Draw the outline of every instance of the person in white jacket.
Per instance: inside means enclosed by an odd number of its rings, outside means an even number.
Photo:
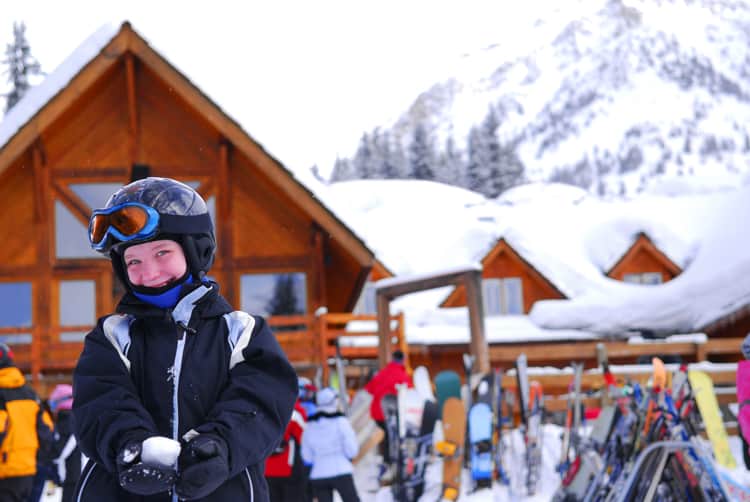
[[[314,495],[319,502],[332,502],[334,489],[338,492],[343,502],[360,502],[352,475],[353,469],[351,460],[358,454],[358,445],[355,433],[349,421],[338,409],[338,394],[333,388],[324,388],[316,394],[317,412],[310,418],[302,438],[301,453],[303,461],[311,466],[310,479]]]

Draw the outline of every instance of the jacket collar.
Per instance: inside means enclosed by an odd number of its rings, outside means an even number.
[[[173,309],[176,310],[185,309],[194,310],[202,318],[208,318],[217,317],[233,311],[232,307],[219,293],[219,286],[213,281],[206,284],[194,287],[183,294],[182,298]],[[160,308],[141,300],[128,291],[119,302],[116,311],[121,314],[128,314],[138,317],[163,318],[167,309]],[[193,303],[189,307],[185,302]]]

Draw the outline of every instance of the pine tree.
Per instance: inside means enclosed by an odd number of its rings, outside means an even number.
[[[337,157],[334,163],[334,166],[331,175],[331,182],[346,181],[356,179],[355,173],[350,159]]]
[[[273,296],[265,308],[269,315],[291,315],[298,312],[298,301],[294,287],[294,283],[293,276],[289,274],[280,274],[276,276]]]
[[[503,145],[498,136],[500,122],[495,108],[491,105],[481,125],[472,127],[469,134],[468,148],[469,160],[467,168],[467,184],[469,189],[482,193],[488,197],[495,197],[504,191],[523,182],[523,165],[515,152],[516,144],[513,140]]]
[[[440,182],[454,185],[466,188],[466,171],[461,151],[457,149],[453,137],[449,136],[446,140],[444,150],[439,154],[435,169],[435,179]]]
[[[29,76],[42,74],[40,65],[32,55],[30,47],[25,35],[26,25],[22,22],[20,23],[14,23],[13,29],[14,35],[14,39],[13,43],[7,45],[5,53],[6,58],[1,62],[9,68],[3,73],[8,75],[8,81],[12,86],[10,92],[4,95],[6,99],[5,114],[18,103],[31,86],[29,80]]]
[[[412,177],[416,179],[429,180],[434,180],[435,178],[433,167],[435,163],[435,153],[433,147],[432,140],[426,126],[422,123],[418,123],[414,129],[408,152],[409,152],[408,158]]]
[[[361,137],[359,145],[352,162],[353,169],[355,178],[360,179],[372,179],[375,175],[373,143],[371,135],[366,132]]]

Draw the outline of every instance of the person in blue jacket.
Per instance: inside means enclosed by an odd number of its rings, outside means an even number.
[[[219,293],[218,285],[205,277],[214,260],[216,243],[211,219],[205,202],[192,188],[169,178],[144,178],[122,187],[110,197],[104,208],[93,212],[88,230],[93,249],[109,255],[115,273],[127,288],[115,314],[103,317],[85,339],[84,348],[73,374],[74,400],[73,409],[75,433],[83,453],[89,458],[78,483],[75,501],[172,502],[179,500],[268,502],[268,490],[263,475],[264,462],[280,442],[293,410],[297,392],[297,376],[264,319],[232,308]]]

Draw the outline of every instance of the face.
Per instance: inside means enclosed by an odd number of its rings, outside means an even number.
[[[170,240],[157,240],[131,246],[126,249],[123,256],[129,280],[133,285],[154,288],[160,288],[182,277],[187,272],[187,265],[185,256],[181,246],[177,242]]]

